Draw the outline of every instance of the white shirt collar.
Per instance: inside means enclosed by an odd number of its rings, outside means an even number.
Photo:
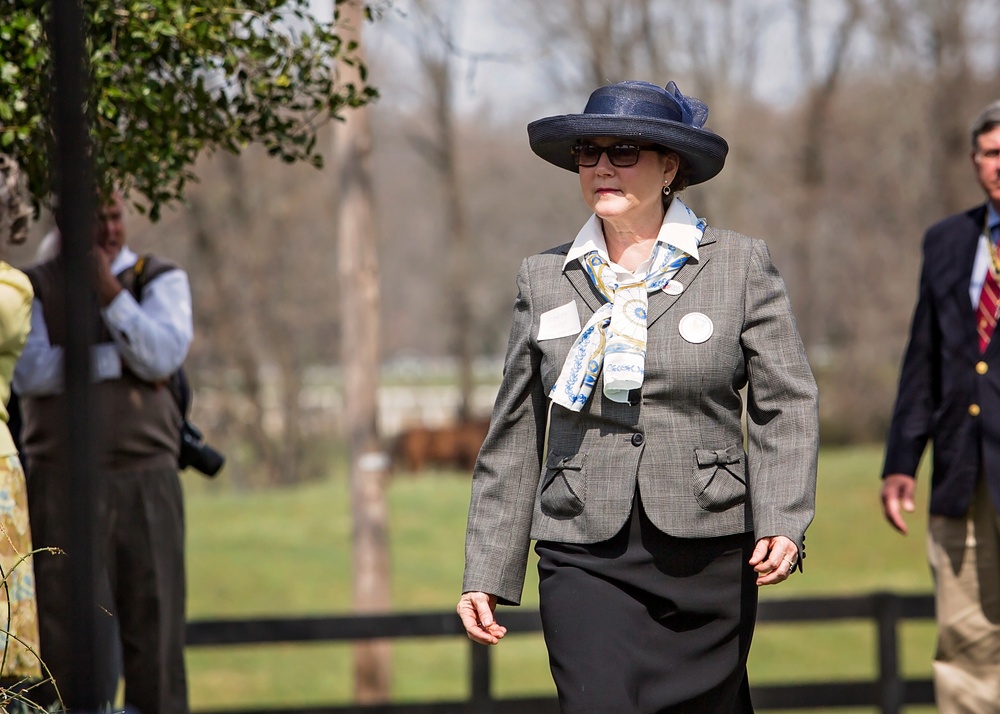
[[[126,245],[124,245],[112,262],[110,268],[112,275],[117,275],[126,269],[131,267],[137,262],[138,258],[137,254]]]
[[[696,262],[699,258],[698,245],[702,232],[698,227],[699,220],[691,210],[679,197],[672,200],[666,212],[657,237],[657,241],[671,245],[689,254]],[[577,235],[567,254],[563,267],[586,254],[596,250],[603,256],[608,256],[606,241],[603,232],[601,219],[593,214]]]

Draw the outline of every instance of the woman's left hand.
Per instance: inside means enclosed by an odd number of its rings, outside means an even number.
[[[786,536],[768,536],[758,540],[749,563],[759,575],[756,581],[757,586],[776,584],[785,581],[795,569],[798,557],[798,549],[794,542]]]

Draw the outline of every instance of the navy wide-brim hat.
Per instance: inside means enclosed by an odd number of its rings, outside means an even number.
[[[570,148],[583,137],[618,137],[656,144],[679,154],[690,171],[689,184],[702,183],[718,174],[723,168],[729,147],[723,137],[703,128],[709,108],[698,99],[683,96],[672,81],[665,88],[643,81],[626,81],[601,87],[592,93],[583,113],[547,117],[529,123],[527,128],[531,148],[538,156],[555,165],[570,171],[578,172]]]

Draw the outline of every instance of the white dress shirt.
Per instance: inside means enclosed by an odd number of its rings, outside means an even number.
[[[657,242],[675,246],[687,253],[697,262],[699,254],[698,248],[702,232],[697,226],[698,220],[691,211],[679,198],[675,198],[669,205],[657,236]],[[596,251],[605,260],[620,279],[642,278],[648,272],[652,255],[652,247],[649,255],[633,272],[610,260],[601,220],[593,214],[577,235],[566,256],[563,267],[592,251]]]
[[[990,237],[985,229],[980,237],[974,262],[970,282],[970,297],[973,310],[977,310],[979,305],[983,285],[985,281],[988,268],[992,259],[990,253],[989,243]],[[992,231],[1000,222],[1000,217],[992,203],[988,203],[987,226]]]
[[[123,363],[143,380],[156,381],[165,379],[182,365],[193,338],[193,328],[190,287],[187,274],[181,269],[166,271],[144,286],[140,304],[128,290],[122,290],[109,305],[101,310],[102,317],[112,336],[112,342],[94,344],[91,354],[93,380],[100,381],[120,378]],[[51,345],[44,315],[44,306],[36,299],[32,305],[31,331],[16,367],[13,382],[15,392],[30,397],[62,393],[64,377],[63,347]],[[116,275],[134,266],[139,256],[127,247],[123,247],[112,263],[111,272]]]

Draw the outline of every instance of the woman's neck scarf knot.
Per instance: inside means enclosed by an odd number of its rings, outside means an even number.
[[[629,391],[642,387],[646,349],[648,293],[663,289],[691,256],[686,252],[663,240],[670,233],[665,219],[666,236],[662,230],[653,250],[645,277],[621,281],[606,259],[595,249],[579,258],[591,281],[607,301],[595,312],[578,336],[567,356],[560,374],[548,396],[553,402],[573,411],[581,411],[591,394],[603,367],[604,373],[603,394],[612,401],[627,404]],[[705,220],[696,218],[689,208],[681,204],[692,221],[686,225],[697,229],[696,244],[700,245],[706,225]]]

